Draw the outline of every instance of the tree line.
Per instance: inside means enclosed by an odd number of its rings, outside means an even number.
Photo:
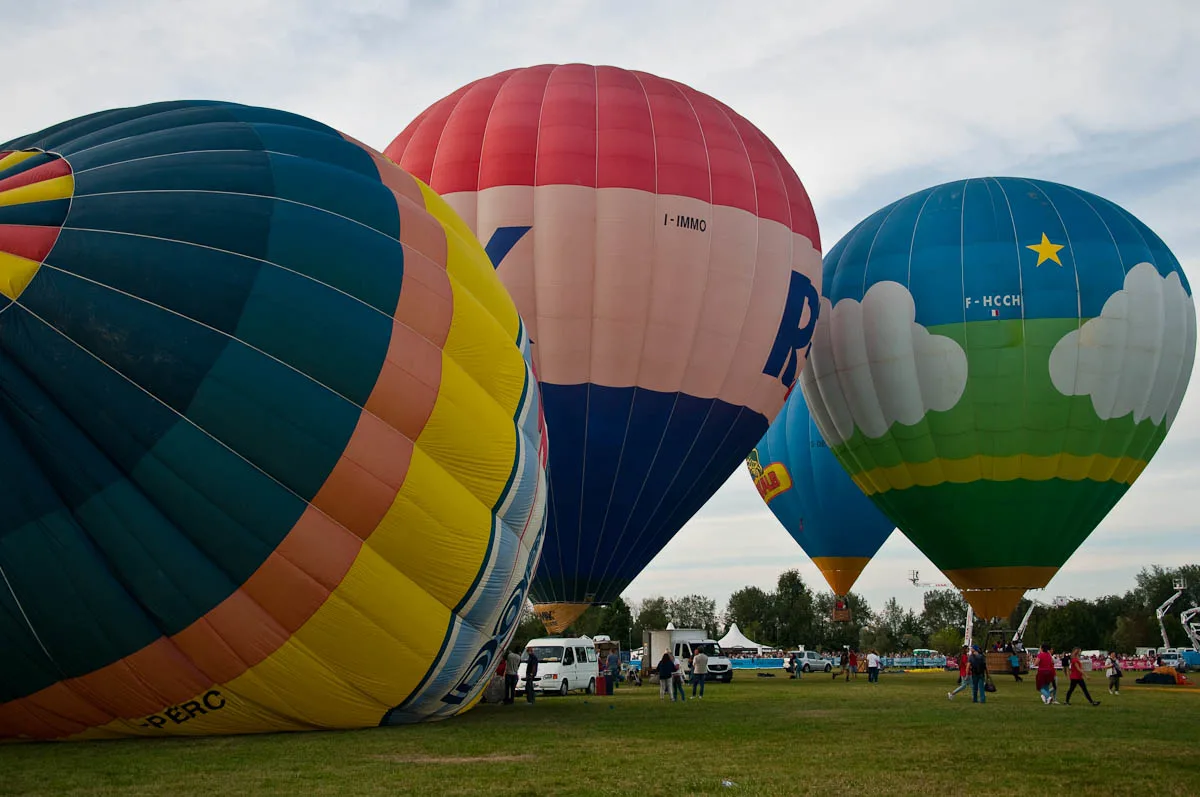
[[[813,591],[794,568],[779,575],[774,591],[748,585],[734,592],[721,612],[712,598],[697,594],[674,597],[654,596],[631,605],[619,598],[607,607],[591,607],[562,634],[572,636],[606,634],[626,648],[640,648],[644,629],[664,629],[670,621],[680,628],[701,628],[717,639],[734,623],[754,642],[780,649],[793,649],[802,645],[809,649],[836,650],[848,645],[862,650],[875,649],[882,653],[931,648],[945,653],[956,652],[965,637],[966,602],[956,589],[926,590],[921,612],[903,608],[893,596],[875,611],[863,597],[852,592],[846,598],[853,618],[850,622],[833,622],[834,596],[826,590]],[[1190,644],[1177,617],[1180,611],[1200,603],[1200,564],[1168,569],[1155,565],[1141,569],[1131,590],[1090,600],[1070,599],[1062,606],[1037,605],[1032,612],[1024,637],[1027,646],[1049,643],[1057,650],[1075,647],[1133,653],[1137,647],[1162,647],[1162,640],[1154,610],[1173,593],[1172,580],[1183,577],[1189,586],[1164,621],[1172,646],[1186,647]],[[974,620],[974,642],[986,643],[990,632],[1015,630],[1034,601],[1026,596],[1009,617],[991,621]],[[522,648],[529,639],[547,635],[543,624],[530,612],[521,623],[513,644]],[[1049,596],[1035,596],[1039,603],[1050,603]]]

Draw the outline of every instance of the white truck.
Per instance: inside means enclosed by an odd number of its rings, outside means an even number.
[[[681,629],[669,628],[665,630],[643,630],[643,647],[645,654],[641,660],[642,672],[652,672],[662,657],[663,652],[669,651],[680,664],[686,677],[690,678],[690,660],[695,653],[703,651],[708,657],[708,673],[706,681],[714,681],[719,680],[727,683],[732,680],[733,670],[731,661],[725,656],[717,642],[701,629]]]

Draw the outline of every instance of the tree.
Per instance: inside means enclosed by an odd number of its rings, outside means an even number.
[[[902,627],[905,621],[905,611],[899,604],[896,598],[892,597],[888,599],[878,616],[877,620],[879,627],[886,631],[891,639],[898,640],[903,633]]]
[[[716,635],[716,625],[715,600],[698,594],[693,594],[669,600],[666,608],[668,616],[677,628],[692,628],[701,629],[710,635]]]
[[[922,630],[926,635],[931,635],[946,628],[957,628],[961,631],[965,630],[967,603],[961,592],[951,589],[928,590],[924,593],[923,610],[920,616]]]
[[[658,630],[665,629],[669,621],[667,611],[667,598],[660,596],[643,599],[638,606],[635,620],[632,631],[635,647],[640,646],[644,630]]]
[[[955,626],[947,626],[930,634],[928,641],[928,647],[948,655],[956,655],[960,652],[964,639],[964,632]]]
[[[1038,626],[1039,642],[1048,643],[1057,651],[1067,651],[1076,646],[1087,649],[1096,649],[1101,646],[1103,634],[1097,626],[1089,602],[1081,600],[1071,600],[1064,606],[1050,610]]]
[[[730,595],[725,612],[725,625],[727,632],[732,624],[736,623],[744,634],[755,641],[762,642],[762,640],[752,634],[749,629],[756,626],[760,633],[763,627],[769,623],[772,610],[772,600],[770,595],[757,586],[746,586]]]
[[[1153,639],[1151,630],[1145,616],[1140,613],[1131,613],[1117,618],[1115,629],[1112,634],[1112,649],[1124,654],[1133,654],[1138,646],[1154,647],[1150,643]]]
[[[542,637],[547,635],[545,627],[532,610],[532,606],[527,603],[520,621],[509,646],[510,650],[522,651],[531,639]]]
[[[857,647],[864,650],[874,649],[882,655],[885,655],[893,650],[893,643],[886,629],[881,626],[863,627],[860,632]]]
[[[634,623],[631,608],[621,597],[617,597],[605,610],[598,628],[599,633],[607,634],[614,642],[618,642],[623,648],[640,646],[640,635],[635,639],[632,633]]]
[[[798,570],[793,569],[784,572],[779,577],[776,590],[772,596],[772,610],[770,633],[771,642],[779,646],[791,646],[805,644],[814,637],[815,626],[813,596],[811,591],[804,583]]]

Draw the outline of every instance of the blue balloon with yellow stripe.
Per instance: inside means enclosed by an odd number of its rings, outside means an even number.
[[[546,437],[525,327],[482,248],[456,214],[425,185],[365,146],[316,121],[270,109],[191,100],[95,113],[0,146],[0,738],[94,738],[124,735],[190,735],[369,726],[451,716],[475,704],[519,617],[544,534]]]

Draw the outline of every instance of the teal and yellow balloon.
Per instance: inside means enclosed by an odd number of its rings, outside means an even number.
[[[450,208],[427,187],[379,154],[312,120],[274,110],[221,103],[178,102],[109,111],[74,120],[0,146],[0,736],[46,739],[211,734],[369,726],[447,717],[473,705],[514,629],[537,561],[544,527],[546,442],[525,327],[480,245]]]
[[[822,438],[799,391],[793,391],[783,408],[747,460],[747,467],[761,496],[777,519],[817,566],[836,595],[843,596],[849,592],[862,571],[893,531],[895,525],[874,504],[844,470]]]
[[[1192,293],[1179,263],[1164,243],[1137,218],[1108,200],[1063,185],[1014,177],[961,180],[917,192],[872,214],[844,237],[824,258],[824,305],[801,386],[822,435],[855,481],[920,549],[962,590],[980,616],[1006,616],[1028,588],[1043,587],[1121,498],[1159,448],[1182,402],[1196,351],[1196,321]]]

